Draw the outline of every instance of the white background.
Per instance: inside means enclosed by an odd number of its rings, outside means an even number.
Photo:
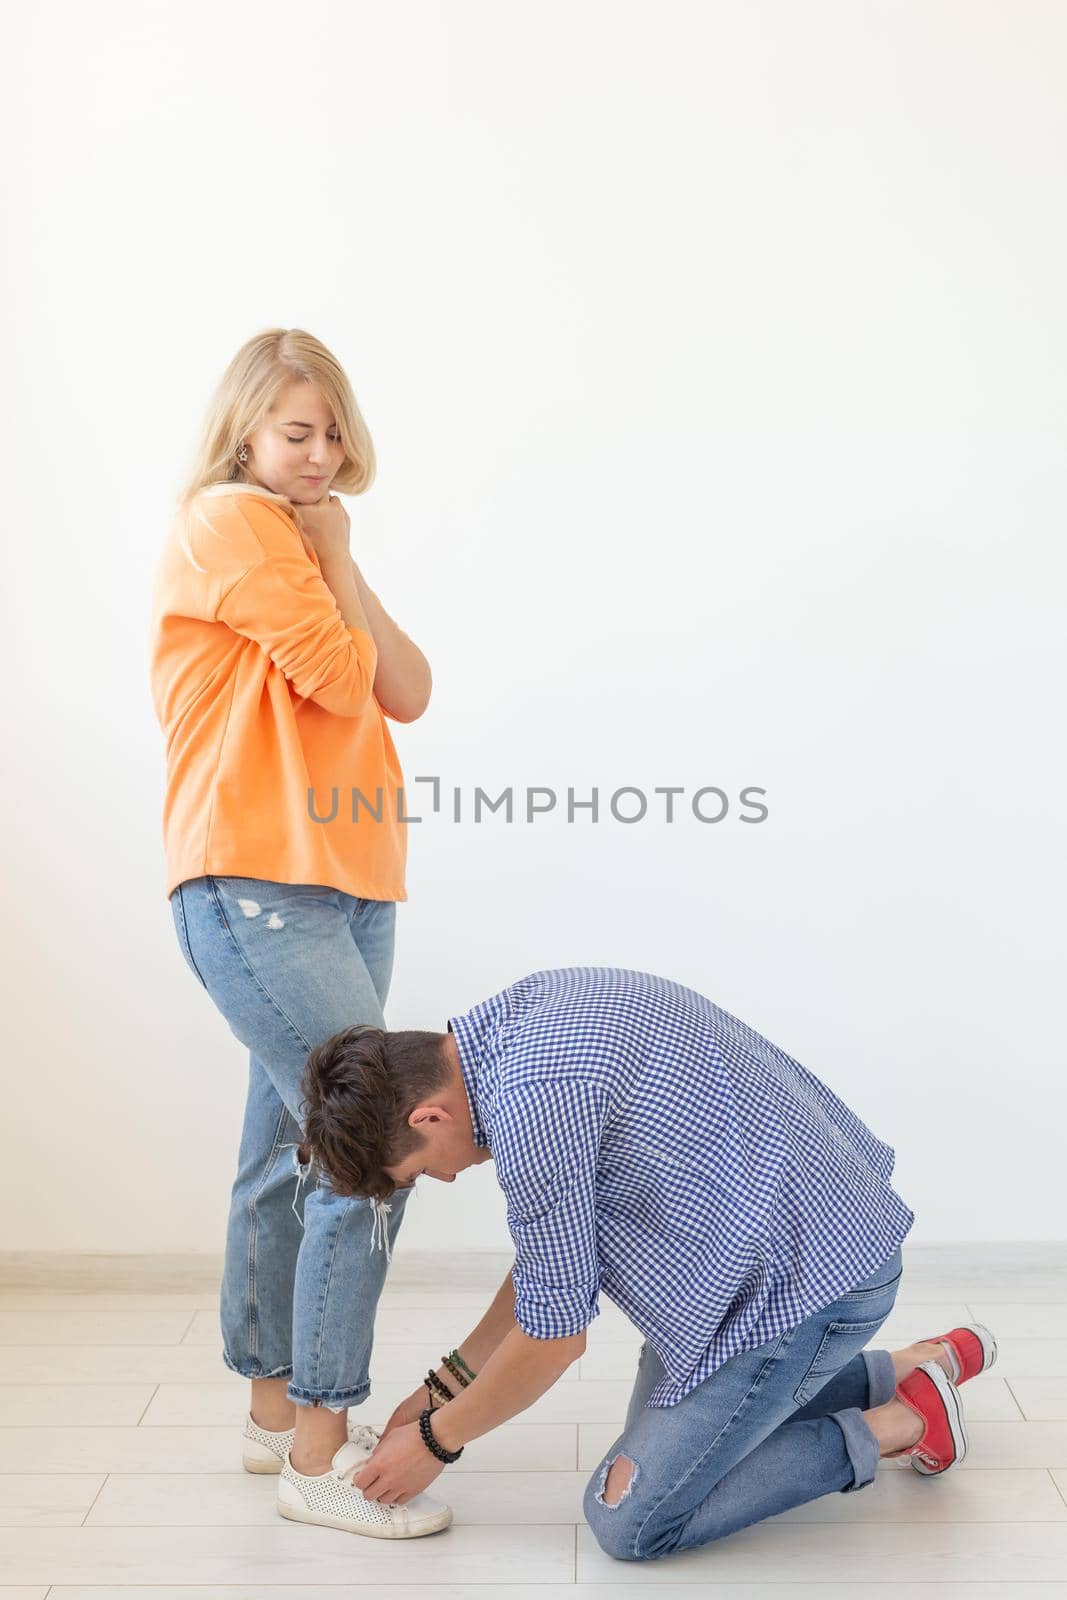
[[[153,569],[208,395],[237,346],[272,325],[308,328],[345,364],[376,443],[380,475],[368,496],[348,500],[355,553],[370,583],[431,659],[436,689],[426,717],[394,732],[405,772],[461,788],[593,788],[720,785],[735,801],[723,823],[517,820],[414,825],[388,1021],[431,1028],[535,967],[581,963],[639,966],[694,985],[801,1059],[898,1150],[895,1186],[917,1213],[913,1242],[1063,1236],[1062,540],[1067,236],[1062,199],[1066,10],[1061,4],[905,3],[607,3],[67,4],[19,13],[5,109],[8,393],[4,401],[8,715],[4,1231],[8,1249],[220,1250],[241,1116],[247,1056],[182,961],[162,888],[163,744],[148,698],[147,635]],[[447,1189],[424,1179],[403,1226],[406,1247],[506,1244],[502,1202],[487,1166]],[[735,797],[746,784],[766,789],[767,822],[741,824]]]

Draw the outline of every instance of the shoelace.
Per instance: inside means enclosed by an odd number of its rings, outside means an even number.
[[[380,1434],[372,1425],[360,1425],[349,1432],[347,1442],[355,1444],[359,1448],[370,1452],[374,1450],[380,1441]],[[273,1433],[273,1437],[280,1438],[290,1438],[294,1435],[295,1429],[277,1430]],[[261,1432],[271,1432],[265,1429]]]
[[[360,1425],[349,1436],[348,1442],[368,1451],[372,1451],[380,1440],[380,1434],[371,1425]],[[354,1488],[353,1479],[366,1463],[359,1461],[349,1463],[344,1469],[333,1469],[336,1478]]]
[[[349,1436],[349,1441],[361,1448],[372,1452],[380,1441],[380,1435],[376,1429],[369,1425],[359,1425]]]
[[[339,1482],[343,1482],[351,1489],[353,1493],[362,1497],[362,1491],[354,1485],[353,1478],[365,1463],[355,1462],[340,1470],[334,1468],[334,1475]],[[380,1507],[381,1511],[391,1512],[396,1511],[396,1507],[389,1505]]]

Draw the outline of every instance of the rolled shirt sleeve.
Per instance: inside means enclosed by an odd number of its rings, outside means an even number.
[[[598,1098],[588,1085],[570,1082],[554,1083],[542,1078],[533,1083],[511,1086],[497,1107],[493,1131],[493,1151],[497,1177],[507,1199],[507,1220],[516,1251],[513,1272],[516,1323],[531,1337],[541,1339],[563,1338],[581,1332],[599,1313],[599,1271],[596,1232],[595,1175],[602,1117]]]

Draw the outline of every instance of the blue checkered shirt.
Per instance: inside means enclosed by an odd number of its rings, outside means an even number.
[[[870,1275],[897,1249],[915,1216],[890,1185],[895,1155],[818,1077],[750,1027],[689,987],[646,972],[602,967],[570,967],[536,971],[447,1022],[456,1041],[476,1144],[491,1150],[515,1248],[515,1317],[527,1335],[547,1339],[576,1334],[598,1315],[601,1290],[622,1309],[655,1349],[667,1374],[649,1397],[652,1408],[674,1405],[737,1352],[760,1345],[795,1326]]]

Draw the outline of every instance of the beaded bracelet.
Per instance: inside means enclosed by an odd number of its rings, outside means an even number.
[[[422,1382],[430,1405],[430,1411],[438,1411],[456,1397],[446,1383],[430,1368]],[[468,1389],[478,1374],[473,1373],[458,1350],[450,1350],[447,1355],[442,1355],[442,1365],[459,1383],[460,1389]]]
[[[437,1395],[443,1404],[455,1398],[453,1394],[431,1368],[429,1370],[424,1381],[428,1390]]]
[[[457,1348],[442,1358],[441,1364],[458,1382],[461,1388],[466,1388],[476,1375],[463,1359]],[[423,1382],[426,1389],[428,1402],[431,1410],[436,1409],[456,1397],[432,1370]]]
[[[439,1442],[433,1434],[430,1419],[432,1414],[429,1407],[420,1414],[418,1421],[420,1436],[432,1454],[439,1460],[445,1464],[449,1464],[459,1459],[463,1452],[462,1445],[457,1451],[448,1451]]]
[[[445,1359],[447,1361],[454,1361],[466,1374],[469,1381],[474,1381],[476,1375],[470,1368],[460,1354],[458,1348],[454,1348]]]
[[[451,1357],[446,1355],[441,1358],[441,1363],[445,1368],[458,1382],[461,1388],[465,1388],[469,1386],[470,1381],[457,1364]]]

